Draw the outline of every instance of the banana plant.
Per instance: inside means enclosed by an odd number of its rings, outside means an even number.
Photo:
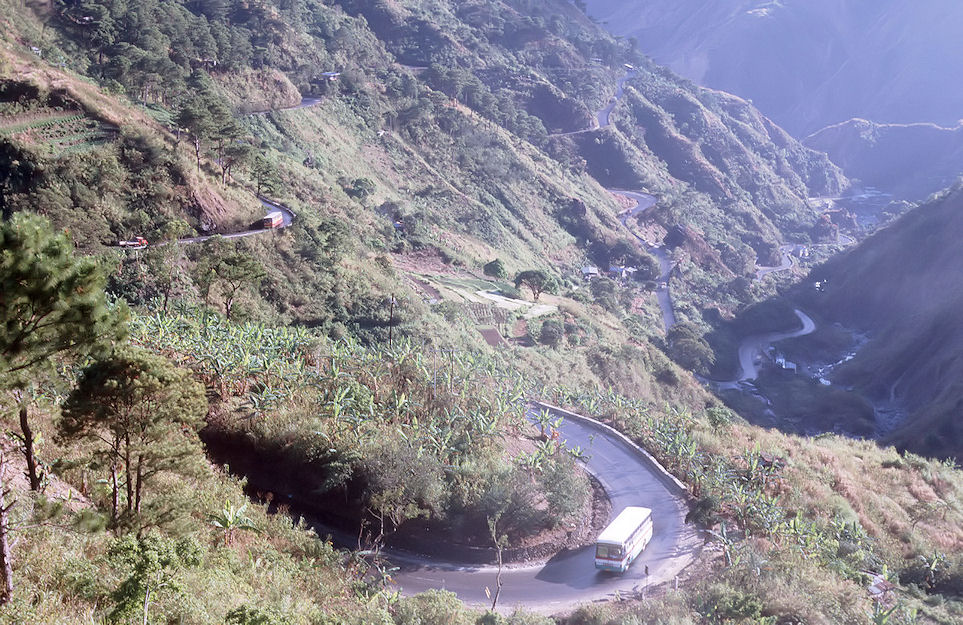
[[[546,435],[546,427],[551,425],[553,421],[553,415],[548,409],[543,409],[534,415],[535,420],[540,429],[540,436],[545,437]]]
[[[893,615],[900,606],[899,602],[888,608],[879,601],[875,601],[874,604],[874,612],[870,615],[874,625],[887,625],[891,616]]]
[[[735,548],[736,544],[733,538],[729,534],[725,522],[721,522],[719,532],[711,530],[706,530],[709,534],[718,540],[722,544],[727,567],[731,568],[735,566],[741,561],[741,557],[737,553]]]
[[[331,410],[331,417],[335,420],[340,420],[342,416],[350,406],[352,402],[352,388],[349,386],[341,386],[336,389],[332,397],[328,400],[327,405]]]
[[[559,442],[551,438],[536,443],[536,452],[546,458],[555,455],[559,448]]]
[[[251,519],[246,516],[245,513],[248,504],[246,503],[236,508],[232,502],[226,501],[223,509],[209,516],[209,520],[210,524],[224,531],[224,544],[229,545],[233,543],[234,533],[239,530],[254,531],[255,533],[259,531]]]
[[[578,445],[576,445],[571,447],[567,447],[566,450],[574,459],[584,461],[588,461],[591,457]]]
[[[546,457],[537,450],[530,453],[522,454],[520,458],[522,465],[529,469],[534,473],[541,472]]]

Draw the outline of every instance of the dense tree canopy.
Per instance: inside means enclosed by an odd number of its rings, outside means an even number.
[[[3,330],[0,334],[0,384],[9,387],[23,386],[34,378],[36,369],[50,362],[51,357],[61,352],[86,353],[103,352],[124,335],[124,310],[113,311],[108,308],[104,288],[104,277],[94,260],[75,258],[71,242],[65,234],[53,232],[48,222],[40,217],[19,213],[11,220],[0,225],[0,318]]]
[[[99,443],[98,455],[105,459],[110,472],[112,518],[115,523],[123,517],[132,518],[141,513],[146,488],[162,472],[189,472],[192,467],[192,460],[200,457],[200,444],[196,434],[206,413],[207,407],[203,386],[192,379],[187,371],[176,367],[166,359],[138,349],[130,349],[109,359],[97,362],[85,369],[76,387],[63,407],[63,415],[58,427],[60,435],[66,439],[88,438]]]

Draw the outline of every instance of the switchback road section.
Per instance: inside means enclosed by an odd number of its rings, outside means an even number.
[[[606,189],[611,193],[621,195],[635,202],[635,206],[622,213],[620,217],[621,223],[641,244],[646,250],[657,258],[660,268],[659,286],[656,290],[656,295],[662,314],[664,326],[669,331],[676,323],[676,319],[669,289],[669,280],[673,265],[665,250],[658,246],[651,246],[637,234],[628,227],[627,222],[629,218],[637,217],[654,206],[657,202],[657,197],[638,191],[629,191],[618,189]],[[597,112],[596,117],[600,128],[607,128],[611,124],[610,116],[618,102],[623,97],[625,83],[635,74],[635,70],[628,70],[625,75],[618,79],[615,92],[605,107]]]
[[[795,309],[794,313],[802,325],[798,329],[787,331],[766,333],[747,337],[739,343],[738,354],[740,365],[740,372],[736,379],[727,381],[704,380],[719,390],[732,389],[739,389],[741,383],[757,379],[759,375],[760,363],[764,354],[773,343],[810,334],[816,329],[816,325],[812,318],[799,309]]]
[[[283,223],[276,228],[271,229],[267,229],[259,227],[252,227],[247,230],[234,233],[222,234],[208,235],[178,239],[178,243],[194,243],[206,241],[216,236],[220,236],[227,239],[251,236],[261,234],[288,227],[292,224],[296,214],[288,207],[272,201],[260,195],[259,200],[269,215],[273,211],[278,211],[282,213]]]
[[[552,407],[545,407],[564,419],[559,429],[561,437],[569,447],[580,446],[587,456],[585,467],[602,485],[612,504],[612,518],[627,506],[643,506],[653,510],[654,538],[625,574],[598,572],[594,566],[594,546],[562,551],[546,563],[505,568],[503,572],[498,611],[509,612],[518,607],[549,613],[559,612],[587,602],[642,595],[648,587],[671,581],[700,553],[703,542],[695,529],[684,524],[687,511],[685,487],[669,474],[643,450],[613,429],[593,420]],[[468,604],[490,607],[489,593],[494,593],[497,571],[494,567],[445,564],[412,556],[393,554],[388,556],[400,569],[394,577],[399,589],[406,595],[439,588],[451,591]]]

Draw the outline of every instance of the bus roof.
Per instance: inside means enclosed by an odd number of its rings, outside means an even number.
[[[622,544],[630,537],[634,530],[642,524],[651,514],[651,509],[640,507],[629,506],[622,510],[614,520],[602,531],[597,540],[598,543],[618,544]]]
[[[265,217],[265,218],[269,218],[273,219],[277,217],[282,217],[283,219],[283,213],[280,211],[273,211],[268,213]]]

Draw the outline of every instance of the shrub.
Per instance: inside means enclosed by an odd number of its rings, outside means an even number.
[[[656,379],[663,384],[670,386],[675,386],[679,384],[679,378],[677,373],[671,369],[667,368],[660,371],[656,374]]]
[[[508,275],[503,263],[500,259],[496,259],[484,265],[483,270],[486,275],[503,280]]]
[[[464,622],[464,607],[455,594],[444,590],[430,590],[415,596],[403,599],[398,605],[395,611],[394,618],[396,625],[457,625]]]
[[[713,428],[719,428],[732,422],[732,414],[730,410],[723,406],[711,406],[705,410],[706,419]]]
[[[721,509],[719,498],[712,494],[706,494],[697,499],[690,510],[685,519],[687,523],[693,523],[707,527],[711,527],[715,525],[718,520],[718,515]]]
[[[499,288],[499,293],[503,296],[509,298],[516,299],[520,299],[522,296],[521,292],[519,289],[509,285],[506,285]]]
[[[564,335],[564,330],[562,324],[558,321],[554,319],[546,319],[543,323],[540,331],[539,340],[542,344],[557,348],[561,341]]]
[[[759,598],[728,586],[717,586],[712,588],[703,609],[705,615],[710,621],[723,623],[733,621],[753,620],[761,618],[763,605]]]
[[[261,608],[251,607],[244,605],[230,611],[226,616],[225,621],[227,625],[287,625],[290,621],[273,610],[262,610]]]
[[[575,465],[575,461],[569,454],[555,458],[546,464],[540,476],[540,481],[548,506],[549,517],[556,526],[561,524],[581,511],[588,501],[591,493],[587,479],[584,475]]]

